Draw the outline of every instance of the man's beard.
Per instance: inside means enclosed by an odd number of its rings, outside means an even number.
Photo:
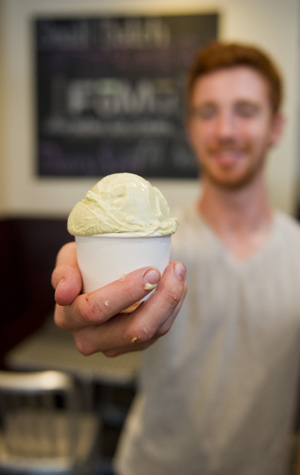
[[[217,187],[227,191],[237,191],[245,187],[251,183],[262,170],[264,168],[265,160],[264,158],[261,158],[258,160],[240,176],[236,178],[229,178],[228,180],[225,178],[220,178],[210,171],[209,167],[205,167],[202,163],[200,166],[200,176],[207,177],[208,180]]]

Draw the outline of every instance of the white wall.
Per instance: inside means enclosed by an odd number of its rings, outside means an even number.
[[[39,178],[35,176],[34,163],[35,132],[34,125],[33,59],[30,20],[37,16],[84,14],[116,13],[120,15],[124,13],[154,14],[165,13],[172,14],[211,11],[219,11],[222,15],[221,38],[251,42],[264,48],[272,54],[284,73],[287,91],[284,110],[288,118],[286,132],[279,146],[271,154],[267,176],[272,201],[277,206],[290,213],[294,211],[298,178],[299,80],[300,47],[299,36],[299,0],[163,0],[88,0],[0,0],[0,10],[2,37],[2,49],[0,90],[2,107],[0,114],[0,164],[1,168],[0,185],[0,212],[12,215],[66,215],[75,204],[98,179],[65,179]],[[197,192],[198,186],[197,181],[169,181],[157,180],[152,182],[158,186],[168,199],[172,208],[181,202],[191,200]]]
[[[4,134],[5,120],[4,122],[5,115],[3,102],[4,100],[4,78],[3,74],[0,74],[0,104],[2,105],[0,108],[0,217],[2,213],[3,215],[3,210],[5,194],[5,165],[4,142]],[[4,1],[0,0],[0,67],[2,67],[3,61],[4,44],[3,23],[3,17],[1,13],[3,6]]]

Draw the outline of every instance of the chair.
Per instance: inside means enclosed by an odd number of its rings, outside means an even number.
[[[21,373],[5,371],[0,371],[0,474],[81,474],[88,475],[92,473],[93,457],[98,439],[99,423],[98,417],[90,408],[82,407],[82,402],[75,382],[70,375],[57,371],[49,371]]]

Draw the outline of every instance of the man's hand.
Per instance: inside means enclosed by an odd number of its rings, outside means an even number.
[[[58,326],[73,333],[78,350],[86,356],[99,351],[108,356],[114,356],[131,351],[145,349],[170,329],[181,307],[187,291],[185,266],[180,262],[171,261],[162,277],[157,269],[149,267],[136,270],[125,277],[93,292],[81,295],[82,283],[81,276],[77,262],[75,243],[69,243],[62,248],[57,257],[56,267],[52,275],[52,284],[55,290],[56,307],[55,312],[55,321]],[[155,293],[132,313],[119,313],[147,295],[152,290],[147,290],[147,284],[158,284]]]

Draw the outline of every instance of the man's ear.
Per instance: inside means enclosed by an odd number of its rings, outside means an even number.
[[[278,112],[272,119],[272,129],[270,139],[270,145],[272,146],[276,145],[280,138],[281,138],[283,130],[285,123],[285,118],[282,112]]]

